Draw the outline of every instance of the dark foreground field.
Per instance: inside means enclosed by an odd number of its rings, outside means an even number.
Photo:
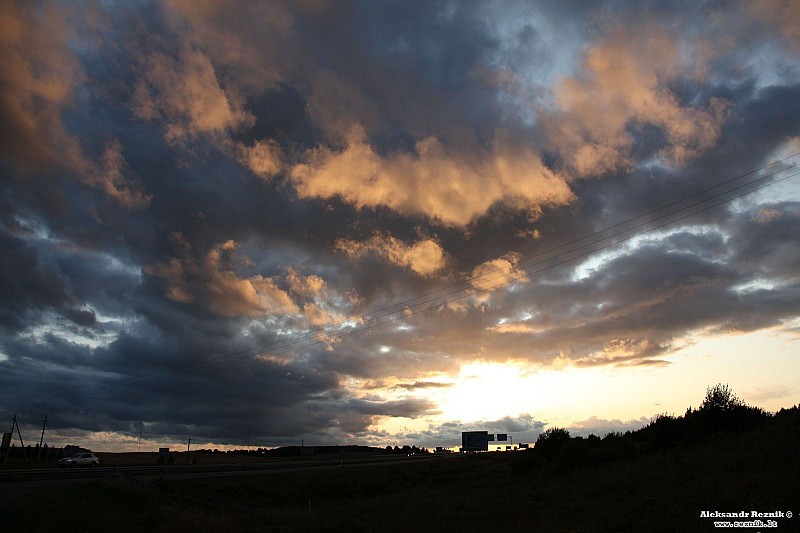
[[[194,532],[263,531],[486,531],[499,528],[517,531],[714,531],[713,518],[701,518],[701,511],[747,512],[798,511],[800,483],[800,439],[796,416],[781,423],[771,423],[752,431],[715,434],[701,440],[654,451],[631,449],[626,456],[607,458],[593,465],[544,458],[533,452],[457,456],[416,463],[271,474],[254,477],[144,482],[119,477],[84,484],[38,490],[3,511],[3,531],[190,531]],[[747,528],[748,531],[799,531],[800,521],[796,517],[775,519],[777,527]]]

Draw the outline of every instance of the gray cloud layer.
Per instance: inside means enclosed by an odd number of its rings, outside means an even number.
[[[239,443],[246,434],[276,445],[303,434],[323,440],[378,440],[385,436],[374,426],[385,417],[425,417],[438,410],[423,392],[443,387],[430,377],[457,371],[459,363],[479,359],[549,364],[560,357],[578,365],[666,364],[674,344],[696,330],[723,332],[790,326],[800,313],[798,197],[781,195],[724,206],[625,247],[577,272],[573,262],[472,297],[357,334],[334,338],[387,307],[490,270],[506,276],[516,262],[800,150],[800,75],[796,65],[798,8],[791,2],[626,5],[505,2],[341,2],[201,3],[176,0],[125,5],[12,2],[2,10],[0,122],[0,386],[5,392],[0,415],[35,419],[48,411],[55,429],[134,433],[144,419],[153,434]],[[534,435],[542,425],[530,418],[497,426]],[[317,341],[286,346],[286,341],[323,327],[330,329]],[[385,382],[384,389],[352,389],[349,379]],[[444,438],[446,427],[432,427],[414,438]]]

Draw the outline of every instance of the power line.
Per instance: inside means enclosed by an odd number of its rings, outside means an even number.
[[[789,158],[783,159],[701,191],[602,229],[590,234],[519,260],[514,268],[508,271],[497,268],[486,271],[479,275],[467,277],[463,280],[413,298],[396,303],[366,314],[333,324],[325,328],[319,328],[290,339],[276,341],[227,355],[219,360],[223,363],[230,358],[237,360],[241,357],[250,357],[263,354],[266,348],[275,347],[283,353],[285,349],[296,346],[310,340],[316,340],[317,335],[331,333],[335,327],[354,322],[376,321],[407,309],[413,310],[408,306],[413,302],[438,293],[445,293],[413,305],[423,305],[470,289],[470,283],[479,280],[487,282],[505,278],[508,274],[540,264],[540,261],[524,266],[528,262],[569,246],[602,234],[612,229],[620,227],[683,202],[752,174]],[[761,177],[658,217],[643,222],[589,243],[556,255],[547,260],[555,259],[565,253],[570,253],[586,246],[590,246],[608,239],[619,236],[638,228],[645,226],[724,195],[766,180],[790,168],[794,168],[797,164],[793,164],[788,167]],[[487,277],[498,272],[500,275],[493,277]],[[216,362],[209,362],[205,365],[216,365]],[[449,292],[444,292],[450,289],[457,289]],[[253,354],[254,349],[259,352]]]
[[[276,350],[255,351],[255,348],[239,351],[214,361],[210,361],[202,365],[198,365],[188,371],[195,373],[218,369],[235,364],[243,360],[250,359],[269,353],[274,356],[280,356],[298,349],[303,349],[343,338],[350,335],[375,328],[400,319],[405,316],[393,316],[397,311],[374,317],[371,324],[333,335],[324,340],[307,336],[302,336]],[[418,314],[477,294],[489,291],[518,280],[528,275],[528,270],[542,263],[538,262],[524,267],[518,266],[502,276],[483,281],[491,281],[495,279],[504,278],[501,282],[483,289],[478,289],[474,287],[472,291],[459,297],[437,303],[433,303],[439,298],[426,300],[417,305],[431,304],[426,308],[411,311]],[[792,175],[743,193],[703,209],[698,210],[678,219],[666,222],[654,228],[641,232],[619,241],[610,243],[601,247],[567,259],[531,273],[538,273],[585,256],[644,234],[674,223],[704,211],[764,188],[786,180],[797,175]],[[550,258],[549,260],[557,259],[561,256],[572,253],[625,233],[663,218],[671,216],[734,191],[772,177],[774,173],[723,192],[689,206],[683,207],[674,211],[614,234],[567,251]],[[145,382],[155,383],[174,380],[176,376],[150,375],[130,380],[123,386],[131,386]],[[611,228],[620,226],[642,217],[641,215],[593,233],[598,235]],[[100,385],[92,391],[83,390],[84,393],[100,393],[114,387],[109,385]],[[445,294],[442,298],[454,295],[468,289],[461,289]],[[569,243],[528,258],[538,257],[553,250],[562,248]],[[526,272],[508,280],[507,275],[516,272]],[[695,194],[668,205],[674,205],[692,197],[696,197],[699,193]],[[575,244],[588,237],[584,237],[570,242]],[[44,395],[37,398],[47,398],[51,395]],[[474,280],[484,276],[476,276],[470,279]],[[665,205],[652,212],[664,209]],[[389,317],[383,321],[379,320]]]
[[[531,274],[537,274],[571,262],[646,234],[663,228],[747,195],[800,175],[799,172],[752,190],[741,193],[735,196],[661,224],[649,229],[565,259],[537,270],[531,272],[527,270],[541,263],[537,263],[524,267],[517,267],[508,272],[519,274],[509,279],[505,273],[502,277],[502,281],[489,287],[477,288],[470,292],[452,299],[437,303],[433,299],[426,302],[429,306],[416,311],[412,310],[412,314],[418,314],[442,307],[450,303],[483,293],[488,292],[522,279]],[[405,315],[393,316],[397,313],[390,313],[379,318],[390,317],[382,322],[378,322],[334,335],[332,339],[340,339],[358,333],[376,328],[407,317]],[[274,356],[279,356],[296,350],[327,343],[330,339],[323,339],[290,349],[284,348],[278,351],[260,352],[247,357],[255,357],[269,353]],[[579,250],[630,231],[621,232],[594,242],[574,249],[559,255],[565,255]],[[245,357],[223,361],[214,369],[220,368],[239,361]],[[458,294],[463,289],[448,294],[447,296]],[[712,200],[717,197],[713,197],[703,201]],[[665,216],[675,215],[677,211]],[[558,259],[558,255],[550,259]],[[692,207],[699,205],[694,203]]]
[[[479,275],[467,277],[459,281],[402,301],[371,311],[367,313],[318,328],[284,339],[280,339],[227,354],[217,360],[222,362],[230,358],[251,357],[272,349],[283,350],[323,336],[349,324],[381,319],[402,311],[410,305],[419,305],[431,302],[430,297],[439,294],[438,298],[445,298],[463,290],[469,290],[471,283],[478,280],[492,281],[503,277],[508,274],[497,267],[483,272]],[[775,161],[672,202],[660,206],[621,222],[612,225],[554,247],[520,259],[517,263],[518,267],[532,260],[600,235],[614,229],[677,205],[729,184],[800,155],[800,152]],[[722,195],[765,180],[798,165],[793,163],[779,170],[720,193]],[[612,237],[639,227],[642,227],[664,217],[662,216],[629,228],[606,238]],[[719,194],[683,208],[686,209],[719,196]],[[218,361],[209,361],[202,365],[216,365]],[[681,210],[677,210],[665,216],[669,216]],[[497,277],[488,277],[500,273]],[[457,291],[445,292],[457,288]]]
[[[424,298],[461,286],[469,287],[470,282],[503,271],[497,267],[486,271],[476,276],[469,276],[459,281],[419,295],[415,297],[397,302],[388,306],[376,309],[364,314],[311,330],[292,339],[278,340],[227,355],[236,356],[255,349],[261,350],[285,343],[293,345],[303,340],[348,324],[376,318],[382,317],[381,313],[392,313],[400,311],[405,307]],[[640,219],[704,194],[781,163],[800,155],[798,152],[734,177],[675,201],[660,206],[621,222],[612,225],[554,247],[520,259],[519,264],[602,234],[610,230]],[[797,162],[792,164],[773,173],[748,183],[751,184],[773,176],[788,169],[797,166]]]
[[[410,299],[399,302],[360,316],[284,340],[279,340],[230,353],[190,368],[182,376],[216,370],[267,354],[277,357],[295,351],[338,340],[348,336],[370,330],[404,318],[407,311],[418,314],[513,283],[529,275],[539,273],[592,254],[678,222],[705,211],[765,188],[787,180],[800,174],[796,173],[773,181],[710,205],[621,239],[587,251],[583,250],[676,215],[703,204],[765,181],[798,165],[794,163],[779,170],[715,194],[691,204],[592,241],[559,253],[551,257],[527,264],[531,261],[603,234],[687,201],[800,155],[796,153],[708,188],[589,234],[519,260],[512,270],[493,269]],[[158,383],[176,380],[177,376],[152,374],[138,377],[116,385],[102,384],[81,393],[96,395],[122,386],[129,387],[144,383]],[[334,327],[345,325],[355,320],[365,325],[331,334]],[[484,283],[500,280],[497,284],[482,288],[476,287],[474,282],[480,280]],[[57,396],[47,395],[32,395],[28,398],[41,400]],[[533,271],[528,271],[549,261],[559,261]],[[578,251],[578,255],[558,260]],[[502,274],[487,279],[493,272]],[[463,295],[448,299],[466,291]]]

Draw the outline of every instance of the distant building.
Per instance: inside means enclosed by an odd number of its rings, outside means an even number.
[[[63,449],[63,457],[67,457],[79,454],[80,453],[88,453],[92,450],[75,445],[66,445]]]

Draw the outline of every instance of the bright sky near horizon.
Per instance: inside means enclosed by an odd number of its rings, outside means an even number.
[[[586,7],[557,1],[199,2],[184,0],[73,3],[8,1],[0,10],[0,121],[0,391],[0,422],[15,415],[31,441],[48,415],[47,442],[119,451],[160,444],[226,448],[248,445],[333,444],[453,446],[463,430],[483,429],[531,442],[546,427],[560,426],[582,435],[637,429],[660,413],[679,415],[701,402],[707,387],[726,382],[745,401],[772,411],[800,403],[800,32],[800,4],[791,1],[594,3]]]

